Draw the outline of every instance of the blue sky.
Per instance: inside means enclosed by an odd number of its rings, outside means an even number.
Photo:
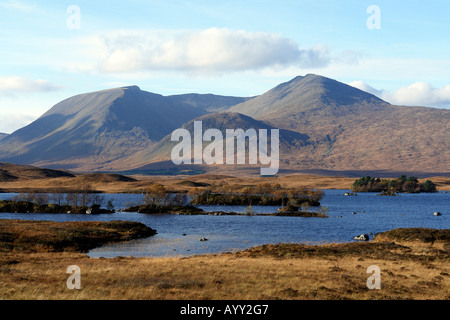
[[[414,1],[343,0],[339,1],[312,0],[300,1],[225,1],[145,1],[141,0],[123,1],[57,1],[0,0],[0,132],[9,133],[29,123],[61,100],[77,94],[128,85],[138,85],[144,90],[165,95],[195,92],[239,96],[251,96],[261,94],[282,82],[288,81],[296,76],[311,73],[323,75],[368,91],[394,104],[421,105],[450,109],[450,23],[448,17],[450,0]],[[380,28],[368,28],[378,21]],[[367,10],[374,4],[378,11]]]

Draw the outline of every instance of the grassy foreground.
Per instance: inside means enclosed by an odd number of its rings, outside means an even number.
[[[414,229],[399,229],[377,235],[373,241],[323,245],[279,244],[261,246],[233,254],[229,253],[185,258],[141,258],[121,257],[113,259],[92,259],[80,253],[76,246],[69,246],[63,250],[55,251],[49,247],[23,246],[19,244],[31,241],[11,241],[12,235],[20,234],[24,238],[28,227],[37,238],[37,228],[30,228],[30,222],[15,222],[16,226],[8,229],[10,240],[5,240],[5,228],[0,229],[3,236],[0,259],[0,299],[14,300],[19,299],[98,299],[197,300],[240,299],[244,300],[297,299],[307,300],[370,299],[450,299],[450,269],[449,264],[450,230]],[[81,270],[81,290],[69,290],[65,284],[69,276],[66,272],[69,265],[78,265]],[[367,286],[367,280],[371,274],[367,273],[367,267],[377,265],[381,272],[381,289],[370,290]],[[52,224],[40,225],[40,237],[53,232],[57,226]],[[96,234],[94,222],[90,227],[89,234]],[[106,232],[105,226],[99,223],[98,228]],[[106,233],[118,232],[111,229]],[[0,222],[3,226],[8,222]]]

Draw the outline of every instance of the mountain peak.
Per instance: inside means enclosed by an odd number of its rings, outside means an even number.
[[[36,163],[48,165],[67,165],[73,168],[86,168],[98,170],[104,165],[109,165],[113,161],[124,158],[138,151],[145,150],[185,123],[207,113],[204,107],[209,106],[210,108],[227,106],[245,101],[244,99],[216,96],[192,96],[166,97],[162,95],[141,90],[137,85],[132,85],[81,94],[65,99],[54,106],[38,119],[10,135],[0,135],[0,158],[9,162],[24,163]]]
[[[270,119],[292,115],[298,115],[307,112],[315,112],[319,109],[322,114],[338,112],[341,115],[346,115],[345,109],[352,114],[352,109],[357,109],[364,105],[366,108],[379,107],[387,107],[388,103],[371,94],[335,80],[322,76],[314,74],[308,74],[305,76],[298,76],[287,82],[281,84],[270,90],[264,94],[256,98],[233,107],[230,111],[239,112],[258,119]]]
[[[130,85],[132,86],[127,86],[120,88],[122,89],[132,91],[139,91],[141,90],[139,86],[135,85]]]
[[[172,150],[171,132],[182,127],[192,132],[194,121],[201,121],[204,129],[215,128],[225,133],[227,129],[269,129],[276,128],[280,130],[280,160],[285,170],[313,169],[338,170],[380,170],[401,172],[410,171],[448,172],[447,160],[450,155],[448,145],[448,129],[443,123],[450,123],[450,111],[421,107],[402,107],[391,105],[368,93],[335,80],[315,74],[299,76],[277,86],[258,97],[246,98],[193,94],[166,96],[141,90],[138,86],[132,85],[77,95],[60,102],[34,122],[8,135],[0,134],[0,161],[85,171],[112,170],[127,170],[153,163],[158,169],[167,162],[174,164],[169,160]]]
[[[335,80],[319,75],[310,73],[303,76],[299,75],[288,81],[285,83],[295,83],[307,81],[335,81]]]

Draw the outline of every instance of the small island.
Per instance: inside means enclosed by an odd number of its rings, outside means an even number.
[[[326,214],[327,208],[322,208],[314,212],[315,211],[304,210],[300,211],[299,208],[293,209],[289,206],[284,208],[280,208],[277,212],[271,213],[253,213],[251,205],[244,212],[224,211],[206,211],[200,208],[188,205],[184,206],[173,206],[169,205],[163,206],[140,205],[136,206],[132,206],[121,211],[126,212],[134,212],[146,214],[156,214],[154,215],[163,214],[186,215],[199,215],[222,216],[275,216],[298,217],[312,217],[325,218],[329,216]]]
[[[386,195],[391,196],[397,193],[406,193],[437,192],[436,185],[432,181],[428,180],[422,183],[414,176],[408,177],[405,175],[401,175],[400,177],[393,179],[382,179],[368,176],[357,179],[355,181],[350,188],[352,192],[380,192],[380,195]]]
[[[5,212],[14,213],[50,213],[55,214],[59,213],[80,214],[100,214],[113,213],[116,211],[102,208],[97,204],[93,204],[89,206],[75,206],[64,204],[65,205],[60,205],[52,203],[41,204],[37,204],[33,202],[26,201],[8,200],[0,201],[0,213],[7,213]]]
[[[284,207],[289,205],[299,207],[303,205],[318,207],[324,195],[323,191],[304,187],[290,188],[283,187],[279,184],[262,183],[257,185],[220,185],[210,186],[203,188],[195,188],[190,192],[191,204],[196,205],[246,205],[279,206]]]
[[[266,183],[254,186],[230,186],[231,190],[209,186],[202,188],[196,188],[190,192],[176,192],[168,190],[164,185],[154,183],[145,190],[145,195],[141,203],[135,205],[131,204],[127,208],[118,210],[124,212],[133,212],[150,214],[201,215],[227,215],[313,217],[326,218],[328,209],[320,206],[320,201],[324,195],[323,191],[306,188],[288,189],[282,187],[278,184],[273,185]],[[31,213],[72,214],[110,214],[116,212],[111,200],[103,208],[104,200],[102,196],[91,192],[92,188],[87,187],[79,191],[75,191],[66,194],[58,193],[22,193],[9,200],[0,201],[0,213]],[[219,211],[209,212],[195,206],[197,205],[242,205],[246,206],[245,212],[237,212]],[[254,213],[252,205],[277,206],[281,207],[275,212],[271,213]]]
[[[93,190],[89,188],[82,191],[70,192],[66,194],[60,193],[21,193],[13,198],[12,200],[4,200],[0,201],[0,213],[50,213],[55,214],[59,213],[82,214],[99,214],[114,213],[115,211],[111,201],[106,202],[106,208],[103,208],[104,200],[102,196],[91,192]]]
[[[224,190],[215,190],[209,187],[202,189],[197,188],[193,191],[189,193],[191,199],[189,201],[187,193],[173,193],[167,190],[166,187],[160,184],[152,184],[147,190],[142,204],[129,207],[121,211],[151,214],[201,215],[226,215],[267,216],[327,217],[327,208],[321,207],[319,201],[323,196],[323,191],[312,190],[304,188],[296,190],[287,190],[278,185],[263,184],[253,188],[247,187],[241,190],[235,186],[234,191],[228,190],[225,194]],[[193,205],[246,205],[247,209],[243,212],[228,212],[220,211],[208,212]],[[273,213],[255,214],[252,209],[252,203],[256,203],[256,205],[280,205],[280,209]],[[317,207],[316,212],[310,210],[311,207]]]

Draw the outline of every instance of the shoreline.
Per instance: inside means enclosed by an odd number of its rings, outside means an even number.
[[[101,221],[69,221],[63,222],[43,220],[9,219],[0,219],[0,252],[13,251],[17,249],[24,252],[76,252],[88,255],[91,250],[101,248],[104,244],[125,243],[131,240],[149,239],[158,234],[158,231],[142,223],[123,220]],[[235,248],[233,254],[241,252],[249,252],[267,247],[304,246],[312,248],[332,246],[361,245],[382,242],[421,242],[432,246],[438,242],[443,242],[448,255],[450,252],[450,229],[440,228],[397,228],[376,233],[365,239],[359,239],[355,237],[351,240],[338,242],[334,241],[318,241],[318,243],[312,243],[308,241],[298,242],[274,242],[261,244],[242,249]],[[188,255],[152,256],[129,257],[134,259],[157,258],[176,258],[201,257],[230,254],[230,250],[221,252]],[[97,258],[113,259],[121,256],[116,256],[111,258],[99,257]]]

